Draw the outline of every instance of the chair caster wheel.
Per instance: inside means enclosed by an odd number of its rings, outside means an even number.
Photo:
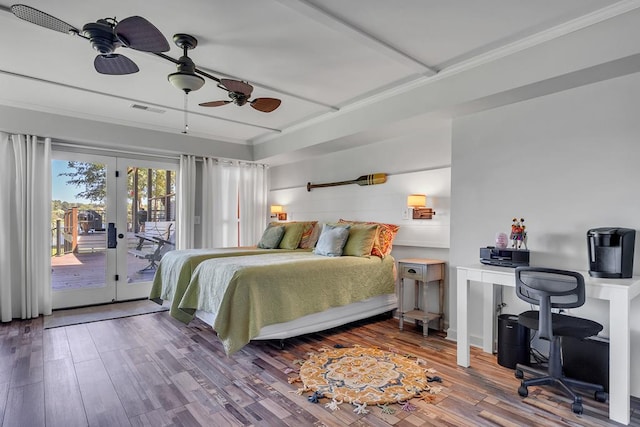
[[[516,371],[515,369],[515,378],[520,379],[524,378],[524,372],[521,370],[517,369]]]
[[[528,396],[528,389],[526,386],[522,385],[518,388],[518,394],[522,397],[524,398]]]
[[[599,402],[606,402],[607,398],[607,393],[603,391],[596,391],[594,395],[594,399]]]
[[[572,411],[576,414],[582,414],[583,412],[583,408],[582,404],[578,402],[574,402],[571,407]]]

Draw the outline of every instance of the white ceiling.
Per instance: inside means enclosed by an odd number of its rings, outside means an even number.
[[[79,28],[100,18],[141,15],[154,24],[167,38],[171,46],[170,56],[178,58],[182,51],[172,43],[173,33],[189,33],[200,41],[189,54],[198,67],[216,76],[245,80],[255,86],[253,97],[273,97],[283,99],[280,108],[271,113],[262,113],[247,106],[239,107],[232,104],[215,108],[198,107],[198,103],[226,98],[226,94],[209,79],[202,89],[189,95],[189,134],[205,139],[242,144],[266,144],[293,129],[298,129],[339,111],[354,110],[398,87],[406,87],[487,54],[549,30],[630,2],[609,0],[410,0],[396,1],[374,0],[189,0],[175,1],[111,0],[107,2],[80,0],[28,0],[27,4]],[[183,94],[167,81],[167,75],[176,71],[175,65],[153,55],[122,48],[118,51],[136,62],[141,72],[124,76],[99,75],[93,68],[94,52],[86,39],[75,38],[20,20],[8,12],[9,2],[0,0],[0,30],[4,40],[0,48],[0,104],[51,113],[179,134],[184,129]],[[160,113],[131,109],[133,103],[165,111]]]

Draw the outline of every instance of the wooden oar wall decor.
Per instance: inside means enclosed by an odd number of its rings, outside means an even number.
[[[386,174],[382,173],[376,173],[374,174],[364,175],[357,178],[353,180],[336,182],[331,183],[317,184],[313,184],[310,182],[307,183],[307,189],[309,192],[314,188],[329,187],[345,185],[352,184],[357,184],[363,186],[381,184],[385,183],[387,178]]]

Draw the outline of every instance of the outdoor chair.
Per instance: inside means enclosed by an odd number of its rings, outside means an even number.
[[[142,273],[148,271],[154,271],[157,269],[157,265],[165,254],[166,253],[175,249],[175,233],[170,230],[168,238],[166,239],[156,236],[144,234],[135,235],[139,240],[138,244],[135,249],[129,250],[129,252],[139,258],[145,259],[149,261],[149,264],[137,272]],[[150,242],[151,249],[148,247]]]

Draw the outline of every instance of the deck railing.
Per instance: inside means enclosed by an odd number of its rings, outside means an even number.
[[[102,215],[98,212],[96,212],[100,218],[99,222],[97,218],[89,219],[77,207],[73,207],[64,212],[64,220],[57,219],[54,226],[51,229],[51,249],[52,255],[60,256],[67,253],[92,252],[106,250],[106,233],[102,224]],[[146,230],[152,233],[157,229],[167,230],[167,224],[173,224],[173,222],[161,221],[146,221]],[[127,247],[135,247],[139,239],[129,223],[129,230],[127,233]],[[170,199],[175,195],[167,195],[165,201],[170,206]],[[163,217],[165,215],[159,215],[155,218]],[[166,239],[168,236],[161,236]]]

